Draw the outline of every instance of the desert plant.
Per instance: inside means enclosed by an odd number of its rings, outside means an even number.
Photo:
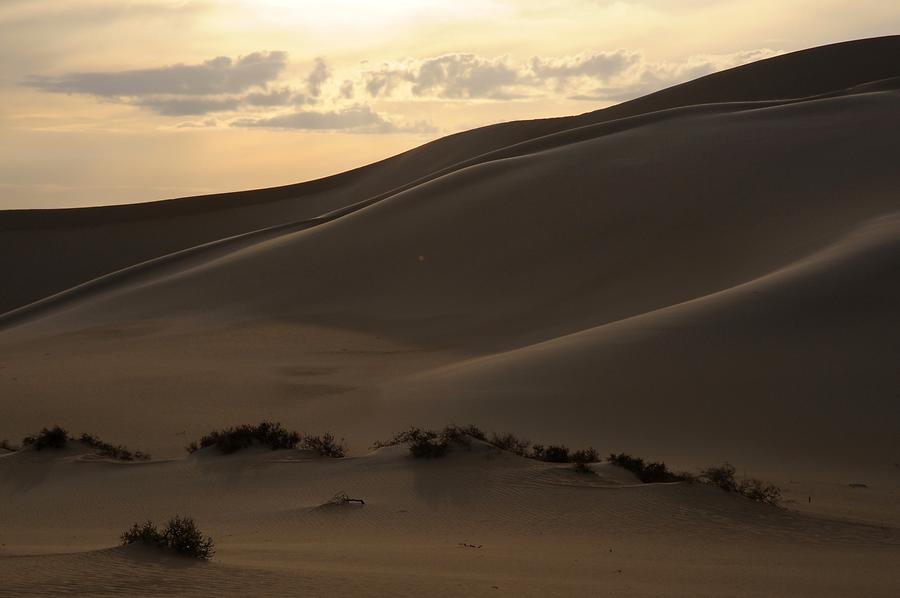
[[[193,442],[186,447],[188,452],[194,452],[199,449],[214,446],[218,448],[222,453],[229,454],[256,444],[267,446],[273,450],[295,448],[302,438],[298,433],[284,429],[280,423],[264,421],[256,425],[244,425],[213,431],[201,437],[199,443]]]
[[[302,437],[300,444],[302,448],[312,450],[321,456],[337,458],[345,457],[345,449],[343,441],[338,442],[332,434],[327,433],[321,436],[316,436],[308,435]]]
[[[353,503],[356,503],[361,505],[365,505],[365,501],[362,499],[352,498],[345,492],[339,492],[321,506],[341,506]]]
[[[474,433],[476,438],[485,438],[484,432],[473,426],[460,427],[451,424],[440,431],[422,429],[414,427],[396,434],[387,441],[374,443],[373,448],[381,448],[403,444],[407,445],[412,456],[416,458],[436,458],[443,457],[448,451],[451,444],[469,447]]]
[[[778,505],[781,499],[782,489],[772,484],[766,483],[754,478],[748,478],[739,483],[737,489],[738,493],[754,501],[766,504],[774,505]]]
[[[599,454],[597,450],[592,447],[587,447],[589,448],[575,451],[570,456],[571,461],[578,463],[591,463],[599,461]]]
[[[214,554],[212,538],[203,536],[193,519],[176,515],[174,518],[170,519],[165,529],[161,532],[153,522],[148,520],[142,524],[135,524],[120,536],[123,544],[140,543],[170,549],[180,554],[203,560],[209,560]]]
[[[737,490],[737,483],[734,477],[737,470],[730,463],[726,462],[719,466],[710,467],[700,471],[700,480],[704,483],[716,486],[726,491],[733,492]]]
[[[597,473],[585,462],[581,461],[576,461],[571,468],[575,471],[582,474],[589,474],[593,475]]]
[[[64,447],[69,439],[67,431],[59,426],[55,426],[52,428],[43,428],[39,433],[25,437],[22,442],[23,446],[30,446],[37,450],[42,450],[45,448],[51,448],[60,449]]]
[[[710,467],[701,471],[699,478],[701,482],[716,486],[727,492],[734,492],[757,502],[773,505],[777,505],[781,499],[781,488],[754,478],[747,478],[738,483],[735,479],[736,468],[726,461],[720,466]]]
[[[528,440],[521,439],[510,433],[502,434],[492,433],[489,440],[486,441],[500,450],[508,451],[520,456],[525,456],[530,448],[531,444]]]
[[[150,455],[139,451],[131,451],[121,445],[112,445],[101,440],[97,437],[88,433],[83,433],[80,437],[80,441],[97,450],[100,455],[124,461],[145,460],[150,459]]]
[[[680,481],[684,481],[686,478],[669,470],[663,462],[646,462],[641,458],[634,457],[625,453],[618,454],[612,454],[608,457],[608,461],[633,473],[642,483],[663,483]]]
[[[541,460],[558,463],[563,463],[570,462],[570,449],[564,445],[549,445],[543,451]]]

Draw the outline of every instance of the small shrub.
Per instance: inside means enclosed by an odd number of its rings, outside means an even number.
[[[576,461],[573,465],[573,470],[579,473],[584,474],[589,474],[593,475],[596,473],[586,462],[580,461]]]
[[[80,441],[97,450],[100,455],[123,461],[146,460],[150,459],[150,455],[139,451],[131,451],[121,445],[112,445],[101,440],[95,436],[84,432],[80,437]]]
[[[243,425],[222,430],[215,430],[200,438],[199,444],[194,442],[186,447],[187,452],[194,452],[199,449],[214,446],[218,448],[222,453],[229,454],[256,444],[267,446],[273,450],[295,448],[302,438],[297,432],[285,430],[280,423],[264,421],[256,425]]]
[[[612,454],[608,457],[608,461],[631,472],[643,483],[664,483],[680,481],[684,481],[686,478],[669,470],[663,462],[646,462],[641,458],[637,458],[624,453],[618,454]]]
[[[525,456],[530,448],[531,444],[528,440],[520,439],[511,433],[501,434],[493,433],[487,442],[500,450],[508,451],[520,456]]]
[[[738,485],[737,492],[746,497],[757,502],[773,505],[778,505],[781,499],[782,490],[778,487],[753,478],[749,478],[744,480]]]
[[[321,456],[337,458],[345,457],[345,448],[342,441],[338,442],[332,434],[327,433],[322,436],[304,436],[301,441],[301,447],[307,449],[312,450]]]
[[[550,445],[544,451],[542,460],[550,462],[561,463],[565,463],[571,461],[569,448],[563,445]]]
[[[451,444],[455,444],[468,447],[473,433],[477,434],[476,438],[486,436],[475,426],[460,427],[452,425],[445,427],[442,431],[427,430],[415,427],[397,434],[388,441],[375,443],[372,448],[381,448],[403,444],[407,445],[412,456],[416,458],[437,458],[445,456]]]
[[[737,490],[737,484],[734,477],[736,472],[736,468],[726,461],[722,466],[709,467],[701,471],[700,478],[704,483],[716,486],[728,492],[733,492]]]
[[[212,538],[203,536],[192,518],[175,516],[161,532],[151,520],[141,524],[135,524],[120,536],[123,544],[142,543],[148,545],[170,549],[180,554],[203,560],[209,560],[214,554]]]
[[[30,446],[37,450],[42,450],[45,448],[51,448],[60,449],[64,447],[69,439],[67,431],[59,426],[55,426],[51,429],[43,428],[39,433],[25,437],[22,442],[24,446]]]
[[[735,479],[736,468],[727,462],[720,466],[712,467],[702,470],[699,479],[704,483],[716,486],[727,492],[734,492],[757,502],[773,505],[777,505],[781,499],[781,488],[754,478],[749,478],[737,483]]]
[[[578,463],[593,463],[599,461],[599,454],[597,450],[592,447],[588,447],[590,448],[574,451],[571,456],[571,461]]]
[[[165,538],[153,522],[148,520],[142,524],[135,523],[132,527],[121,534],[121,540],[124,545],[135,543],[140,543],[157,546],[165,546]]]

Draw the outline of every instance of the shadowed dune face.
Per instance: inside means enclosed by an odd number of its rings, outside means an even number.
[[[96,215],[118,213],[124,221],[103,223],[124,243],[121,253],[93,245],[77,276],[109,270],[112,258],[131,265],[160,251],[253,228],[286,223],[374,197],[380,201],[309,228],[279,230],[139,270],[101,285],[89,285],[13,320],[0,339],[0,392],[20,398],[7,407],[12,428],[25,431],[61,417],[111,438],[123,426],[154,454],[172,454],[184,443],[176,434],[263,416],[335,430],[363,444],[410,423],[473,421],[530,435],[675,457],[691,465],[725,457],[765,467],[863,467],[887,476],[900,456],[891,425],[900,415],[890,394],[897,385],[898,266],[900,95],[891,81],[868,85],[860,76],[890,74],[884,60],[866,60],[900,37],[810,51],[847,53],[830,72],[791,82],[787,75],[814,54],[800,53],[710,77],[630,104],[637,116],[604,123],[619,108],[573,119],[507,124],[517,134],[488,141],[489,130],[458,136],[307,189],[305,199],[281,197],[184,216],[169,238],[145,247],[136,242],[202,200],[99,210]],[[69,261],[61,258],[57,268],[31,274],[40,283],[22,286],[19,298],[57,284]],[[732,97],[717,88],[745,80],[756,82],[757,94]],[[9,239],[26,247],[43,237],[23,225]],[[445,167],[440,147],[454,157],[458,166],[413,184],[416,178]],[[91,227],[81,224],[59,234],[63,244],[82,238]],[[822,96],[772,101],[793,89]],[[47,213],[45,225],[74,215]],[[645,114],[633,106],[667,110]]]

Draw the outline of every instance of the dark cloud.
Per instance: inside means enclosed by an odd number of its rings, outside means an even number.
[[[241,104],[241,100],[237,98],[143,98],[135,100],[133,104],[153,111],[164,116],[194,116],[237,109]]]
[[[194,65],[179,64],[156,68],[111,72],[94,72],[72,73],[56,76],[38,76],[29,78],[25,84],[50,92],[87,94],[103,97],[135,97],[164,94],[183,95],[211,95],[243,92],[255,88],[261,88],[278,77],[287,64],[287,53],[279,51],[269,52],[256,52],[236,60],[222,56]]]
[[[263,92],[257,92],[248,94],[242,99],[246,104],[254,106],[282,106],[290,104],[297,99],[297,95],[288,86],[280,89]]]
[[[327,112],[313,111],[301,111],[267,118],[253,119],[241,119],[233,122],[231,126],[242,127],[304,130],[347,130],[356,132],[375,133],[389,133],[404,132],[425,133],[434,132],[434,127],[424,122],[419,122],[408,125],[397,125],[387,120],[367,106],[355,106],[344,110]]]
[[[328,66],[323,58],[316,58],[314,68],[307,78],[307,89],[311,97],[318,98],[321,94],[321,90],[322,86],[329,78],[331,74]]]

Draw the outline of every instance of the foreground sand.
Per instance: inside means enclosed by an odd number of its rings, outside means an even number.
[[[0,594],[181,595],[431,595],[826,596],[894,596],[900,579],[894,564],[900,556],[899,520],[881,523],[841,521],[760,505],[709,487],[680,484],[641,484],[625,471],[608,465],[596,466],[599,476],[579,475],[568,466],[529,461],[479,444],[432,462],[412,459],[403,448],[384,449],[362,457],[337,460],[313,457],[298,451],[253,450],[227,457],[205,451],[174,461],[128,464],[96,461],[74,447],[64,453],[27,451],[0,458],[4,497]],[[217,541],[218,552],[212,564],[196,564],[148,549],[114,547],[119,533],[137,519],[163,519],[176,512],[190,512]],[[366,500],[365,506],[321,507],[338,490]],[[884,488],[854,489],[856,493],[883,493]],[[799,498],[790,486],[789,497]]]
[[[719,74],[604,111],[564,119],[508,124],[456,135],[364,169],[296,187],[95,210],[0,213],[0,264],[10,276],[0,292],[0,436],[14,440],[54,423],[152,453],[159,461],[142,464],[109,463],[70,454],[21,452],[0,457],[0,594],[309,593],[313,595],[422,594],[773,596],[896,595],[899,520],[900,322],[900,64],[900,36],[810,50]],[[548,443],[592,444],[603,452],[626,451],[688,470],[730,460],[744,473],[776,482],[787,490],[786,510],[772,509],[701,486],[640,484],[605,466],[597,478],[483,449],[428,464],[414,461],[394,449],[368,455],[370,443],[408,426],[471,422]],[[184,444],[215,428],[265,419],[308,432],[330,431],[347,438],[353,457],[332,462],[279,453],[184,457]],[[216,538],[221,551],[212,564],[192,565],[135,549],[112,548],[120,531],[138,519],[190,513]],[[366,498],[366,507],[327,512],[314,508],[340,489]]]

